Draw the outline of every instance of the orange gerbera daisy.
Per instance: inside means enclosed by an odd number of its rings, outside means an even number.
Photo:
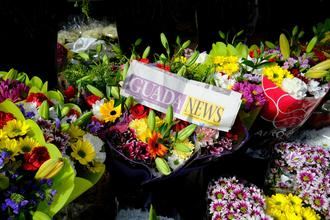
[[[157,156],[162,157],[167,153],[168,149],[167,147],[166,147],[162,144],[158,142],[160,138],[162,138],[161,134],[157,132],[153,132],[152,136],[148,139],[148,145],[147,149],[151,157],[154,158]]]

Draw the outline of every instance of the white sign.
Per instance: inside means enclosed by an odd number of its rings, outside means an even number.
[[[154,66],[143,64],[137,61],[133,61],[128,71],[121,93],[124,97],[132,96],[140,103],[146,106],[159,111],[165,113],[169,105],[173,105],[174,117],[202,126],[208,127],[224,131],[229,131],[236,119],[241,103],[241,94],[235,91],[226,90],[207,84],[183,78],[172,73],[167,72]]]

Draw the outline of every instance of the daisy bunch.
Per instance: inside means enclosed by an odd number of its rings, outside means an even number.
[[[329,168],[330,158],[329,150],[320,146],[312,146],[307,144],[295,143],[281,143],[276,145],[275,150],[278,156],[273,161],[270,171],[270,175],[267,181],[270,186],[277,192],[289,192],[299,196],[304,204],[309,206],[318,212],[321,216],[329,217],[329,206],[330,202],[329,198],[330,186],[330,172]]]
[[[262,191],[255,186],[245,184],[234,177],[224,178],[226,177],[221,177],[220,179],[214,180],[209,184],[207,193],[209,205],[208,208],[211,219],[217,220],[218,219],[264,219],[262,220],[273,219],[266,214],[266,199]]]

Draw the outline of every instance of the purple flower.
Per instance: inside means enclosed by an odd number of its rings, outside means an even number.
[[[248,74],[244,74],[243,77],[244,79],[249,81],[253,83],[260,83],[262,78],[261,75],[262,74],[252,74],[246,73]]]
[[[233,142],[232,144],[232,139],[226,137],[222,137],[221,139],[213,143],[213,145],[207,145],[206,148],[210,154],[216,155],[217,156],[221,155],[221,153],[225,150],[231,150],[232,148]]]
[[[25,84],[20,82],[16,80],[6,79],[8,80],[2,81],[0,83],[0,102],[4,101],[5,99],[9,99],[13,102],[17,102],[22,100],[26,98],[28,94],[29,89]]]
[[[104,127],[104,125],[100,123],[100,122],[96,120],[92,120],[91,123],[90,122],[87,126],[87,128],[90,132],[91,133],[97,135],[100,130]]]
[[[2,210],[4,211],[8,208],[12,209],[13,213],[18,214],[19,214],[21,208],[22,208],[28,204],[30,202],[27,200],[25,200],[23,196],[19,194],[15,193],[11,194],[10,198],[5,199],[5,203],[2,203]]]
[[[265,104],[266,100],[263,91],[262,87],[259,85],[254,84],[244,81],[246,82],[239,82],[235,83],[232,89],[233,90],[241,93],[242,95],[242,101],[244,105],[245,110],[248,111],[252,110],[258,107],[262,107]]]
[[[0,167],[1,169],[4,165],[6,161],[6,159],[10,158],[10,153],[6,151],[2,151],[0,154]]]

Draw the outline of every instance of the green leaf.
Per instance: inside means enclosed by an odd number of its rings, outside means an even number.
[[[12,69],[9,70],[3,77],[4,80],[11,79],[16,79],[18,71],[17,73],[17,70],[16,70],[12,68]]]
[[[103,98],[104,96],[104,95],[100,90],[93,86],[89,84],[87,86],[88,91],[92,93],[94,95],[99,96],[97,97]]]
[[[120,99],[120,94],[119,87],[115,86],[112,86],[111,89],[111,96],[115,98],[116,99]]]
[[[33,213],[33,218],[31,219],[36,220],[51,220],[51,217],[46,214],[45,213],[40,211],[37,211]]]
[[[182,76],[184,76],[186,72],[187,69],[185,65],[183,65],[179,70],[177,74],[177,75]]]
[[[146,48],[143,53],[142,58],[147,58],[149,56],[150,50],[150,46],[146,47]]]
[[[193,150],[186,145],[187,144],[181,143],[175,143],[174,145],[174,149],[181,152],[188,153],[192,151]]]
[[[25,119],[25,118],[21,111],[14,103],[7,99],[7,100],[4,101],[0,103],[0,111],[13,114],[14,117],[18,120],[24,121]]]
[[[179,36],[177,36],[176,39],[176,44],[179,46],[181,46],[181,40]]]
[[[192,54],[191,58],[190,56],[186,62],[186,66],[188,66],[188,67],[194,64],[198,58],[199,57],[199,53],[200,52],[196,51]]]
[[[305,77],[309,78],[318,79],[325,77],[328,73],[328,71],[324,70],[309,70],[305,75]]]
[[[48,81],[46,81],[43,85],[41,89],[42,94],[43,93],[47,93],[48,89]]]
[[[48,120],[49,118],[49,105],[47,100],[45,100],[45,102],[44,100],[40,106],[38,111],[40,115],[43,119]]]
[[[164,175],[169,175],[171,172],[170,168],[169,168],[168,164],[163,158],[157,157],[155,160],[156,167],[158,171]]]
[[[189,136],[193,134],[193,133],[197,127],[198,126],[194,124],[190,124],[190,125],[186,127],[180,131],[179,130],[178,136],[179,137],[177,137],[179,141],[183,141],[189,137]]]
[[[96,48],[96,52],[99,54],[102,50],[102,44],[97,44]]]
[[[102,62],[104,65],[108,65],[109,64],[109,60],[106,54],[104,54],[102,58]]]
[[[269,41],[265,41],[265,44],[268,48],[273,49],[276,47],[273,43]]]
[[[292,33],[292,37],[294,37],[298,32],[298,26],[297,25],[293,28]]]
[[[128,108],[126,109],[131,109],[129,108],[133,105],[134,99],[132,96],[128,96],[130,97],[127,97],[125,101],[125,106]]]
[[[181,48],[184,49],[188,48],[191,42],[192,41],[188,40],[184,42]]]
[[[138,46],[142,43],[142,39],[140,38],[139,38],[134,42],[134,46]]]
[[[46,95],[48,98],[49,99],[53,102],[55,101],[56,102],[62,104],[64,103],[64,98],[61,92],[52,90],[51,90],[47,92]]]
[[[67,107],[71,109],[73,109],[77,111],[81,114],[82,114],[82,112],[79,106],[73,103],[66,103],[62,106],[64,107],[62,108]]]
[[[222,42],[216,42],[218,43],[213,44],[215,43],[212,44],[212,48],[209,54],[211,55],[209,56],[226,56],[227,54],[227,48],[226,44],[225,44]]]
[[[169,48],[168,40],[167,39],[164,33],[162,33],[160,34],[161,42],[162,44],[165,49],[168,50]]]
[[[78,54],[83,60],[88,61],[90,58],[88,54],[84,52],[79,52]]]
[[[298,35],[298,38],[302,38],[304,34],[304,31],[300,31]]]
[[[223,39],[227,38],[226,37],[225,34],[221,31],[219,31],[219,36]]]
[[[171,105],[169,105],[167,109],[165,120],[165,123],[169,125],[173,122],[173,106]]]
[[[149,220],[159,220],[157,216],[156,212],[152,205],[150,206],[149,215]]]
[[[38,77],[37,76],[33,76],[30,80],[29,85],[31,87],[35,87],[39,89],[40,91],[41,89],[43,84],[42,80]]]
[[[3,190],[7,189],[9,186],[9,178],[4,175],[0,173],[0,191]]]
[[[233,56],[238,56],[238,52],[234,46],[230,44],[228,44],[227,47],[228,55]]]
[[[85,113],[78,118],[73,124],[77,126],[79,126],[85,124],[89,121],[90,121],[90,120],[93,115],[93,113],[91,112],[87,112]]]
[[[154,131],[155,130],[156,120],[155,112],[152,110],[150,110],[148,117],[148,128],[152,131]]]
[[[280,36],[279,42],[280,44],[280,50],[282,55],[285,60],[289,58],[290,56],[290,47],[289,42],[285,35],[285,34],[282,33]]]
[[[314,36],[309,42],[307,46],[306,51],[308,53],[312,51],[316,44],[318,40],[317,36]]]
[[[243,44],[240,42],[236,47],[237,53],[238,51],[238,56],[242,58],[247,58],[248,54],[248,46],[244,44]]]

